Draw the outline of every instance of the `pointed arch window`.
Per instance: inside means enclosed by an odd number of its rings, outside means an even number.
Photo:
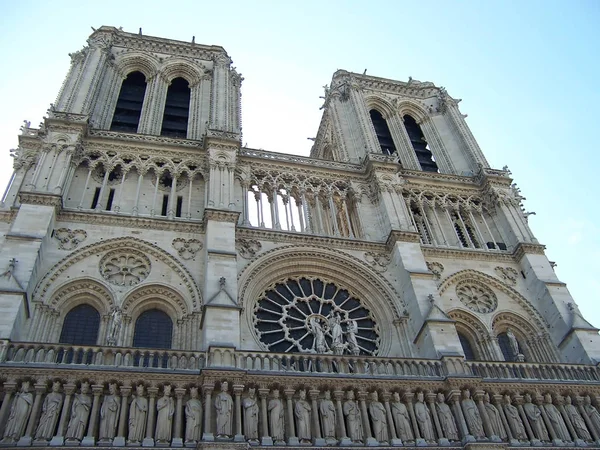
[[[188,123],[190,99],[191,93],[188,81],[183,78],[179,77],[174,79],[168,87],[162,124],[161,135],[182,138],[186,138]]]
[[[370,112],[371,120],[373,124],[377,138],[381,148],[382,153],[388,155],[392,155],[396,153],[396,149],[387,123],[380,112],[374,109],[373,108]]]
[[[146,89],[146,78],[141,72],[136,71],[129,74],[122,84],[110,129],[113,131],[121,131],[125,132],[136,133],[138,128]]]
[[[403,117],[404,124],[412,146],[423,171],[434,172],[439,172],[438,167],[428,146],[421,128],[414,118],[408,114]]]
[[[461,346],[465,355],[465,359],[468,360],[476,360],[475,353],[471,344],[468,338],[463,334],[459,332],[458,335]]]
[[[173,322],[169,316],[163,311],[156,309],[152,309],[144,312],[137,318],[134,332],[133,347],[145,348],[170,349],[172,345]]]
[[[100,322],[100,314],[94,307],[88,304],[81,304],[70,310],[65,317],[62,328],[59,343],[78,345],[96,345],[97,341]]]
[[[523,347],[520,340],[515,337],[517,348],[518,353],[516,355],[513,347],[514,343],[512,344],[507,332],[503,332],[497,335],[497,339],[505,361],[509,361],[511,362],[517,360],[517,355],[523,353]]]

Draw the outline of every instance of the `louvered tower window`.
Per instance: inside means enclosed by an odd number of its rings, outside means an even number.
[[[136,320],[133,343],[133,347],[163,349],[170,349],[172,345],[172,340],[173,324],[171,318],[163,311],[156,309],[152,309],[142,313]]]
[[[138,128],[146,87],[146,78],[141,72],[137,71],[129,74],[122,84],[112,122],[110,129],[114,131],[118,131],[136,133]]]
[[[97,345],[98,332],[100,323],[100,315],[96,309],[92,306],[87,304],[81,304],[70,310],[65,317],[59,341],[61,343],[76,345]]]
[[[388,126],[386,121],[378,110],[371,110],[370,115],[375,131],[377,137],[383,154],[391,155],[396,153],[396,149]]]
[[[403,118],[405,127],[410,140],[419,162],[423,171],[434,172],[440,172],[431,152],[428,147],[421,128],[413,117],[409,115],[405,115]]]
[[[182,138],[186,138],[187,134],[188,119],[189,115],[190,93],[189,83],[184,78],[175,78],[171,83],[168,89],[167,94],[161,132],[161,135]]]

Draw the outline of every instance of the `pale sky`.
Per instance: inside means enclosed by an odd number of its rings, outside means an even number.
[[[334,70],[340,69],[400,80],[412,78],[446,87],[451,96],[464,99],[460,105],[470,127],[493,168],[509,167],[526,200],[525,209],[538,213],[528,220],[540,243],[546,245],[549,259],[557,262],[556,274],[566,283],[586,319],[600,327],[600,275],[600,215],[594,195],[598,188],[596,133],[600,126],[595,109],[600,105],[600,2],[596,0],[446,1],[252,1],[208,2],[204,1],[82,2],[4,1],[0,7],[3,25],[0,31],[0,52],[5,62],[0,77],[0,186],[7,185],[12,165],[8,150],[17,146],[17,133],[25,118],[36,127],[57,94],[69,66],[68,53],[81,49],[94,26],[111,25],[129,31],[169,38],[224,46],[245,79],[242,85],[243,140],[249,147],[307,156],[321,116],[322,86],[329,83]]]

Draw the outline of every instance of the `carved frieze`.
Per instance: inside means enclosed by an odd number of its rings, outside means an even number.
[[[518,272],[514,269],[510,267],[505,267],[497,266],[494,270],[499,277],[504,281],[510,283],[508,284],[516,285],[518,277]]]
[[[441,276],[444,270],[444,267],[441,263],[437,262],[426,262],[426,264],[428,268],[433,274],[436,281],[441,279]]]
[[[365,252],[365,260],[372,265],[374,269],[378,272],[382,273],[387,271],[389,265],[391,261],[390,256],[384,253],[377,253],[368,251],[370,252]]]

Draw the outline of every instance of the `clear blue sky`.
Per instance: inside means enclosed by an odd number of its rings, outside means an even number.
[[[175,2],[135,1],[70,2],[58,1],[4,2],[0,8],[4,23],[0,31],[0,52],[4,62],[0,77],[0,185],[5,185],[10,173],[9,149],[17,146],[16,136],[24,118],[37,125],[56,95],[69,66],[68,53],[81,49],[93,26],[112,25],[134,33],[142,26],[144,34],[191,41],[224,46],[245,78],[242,88],[244,141],[251,147],[307,155],[320,118],[322,88],[337,68],[402,80],[413,78],[446,87],[451,96],[464,99],[460,106],[478,142],[493,167],[508,165],[527,200],[526,209],[538,213],[529,222],[550,259],[556,261],[558,277],[565,281],[587,320],[600,327],[600,244],[598,200],[594,197],[598,188],[598,108],[600,104],[600,1],[489,1],[301,1],[183,1]]]

